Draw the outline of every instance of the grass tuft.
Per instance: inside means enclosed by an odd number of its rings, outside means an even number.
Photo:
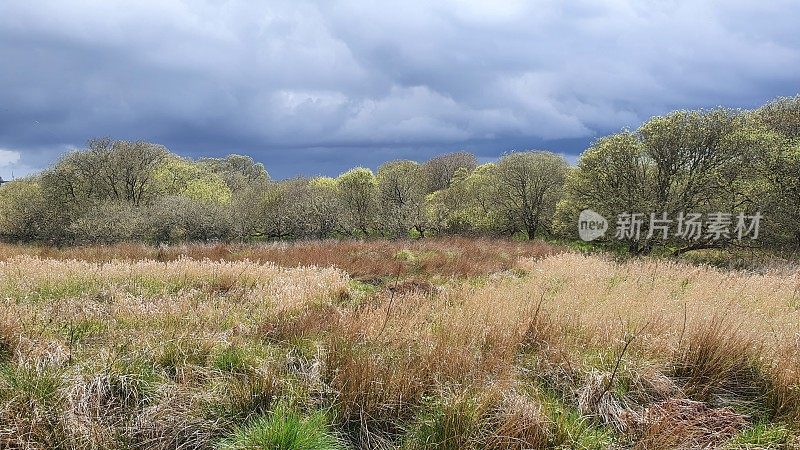
[[[263,449],[278,450],[339,450],[344,448],[338,439],[329,431],[326,413],[316,412],[309,416],[303,417],[297,412],[285,406],[279,406],[269,414],[258,417],[238,429],[230,436],[221,442],[219,446],[220,450],[259,450]]]

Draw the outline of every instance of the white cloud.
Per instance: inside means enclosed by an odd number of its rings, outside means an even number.
[[[17,164],[20,161],[21,155],[19,152],[8,150],[0,149],[0,167],[5,167]]]

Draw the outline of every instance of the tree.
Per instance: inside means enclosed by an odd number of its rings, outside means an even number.
[[[793,144],[783,141],[783,145],[776,145],[772,151],[762,153],[760,164],[755,168],[763,181],[760,185],[761,210],[769,212],[766,223],[766,237],[775,244],[788,243],[800,251],[800,194],[800,142]]]
[[[644,151],[644,147],[634,134],[627,131],[599,139],[590,146],[580,157],[577,164],[577,170],[568,175],[566,188],[571,197],[577,201],[582,208],[590,208],[606,216],[625,211],[639,211],[647,207],[650,200],[648,182],[650,176],[651,164]]]
[[[233,237],[233,228],[229,206],[221,203],[198,200],[180,196],[164,196],[144,209],[146,216],[145,228],[150,240],[157,242],[166,242],[197,241],[205,242],[212,241],[226,241]]]
[[[565,197],[559,202],[556,224],[560,234],[570,238],[575,238],[578,215],[583,209],[590,209],[609,219],[613,219],[618,214],[625,212],[642,212],[651,210],[652,199],[651,195],[652,163],[637,135],[627,131],[598,139],[579,157],[576,170],[570,171],[565,182]],[[632,240],[631,245],[637,244]]]
[[[310,233],[319,238],[329,237],[333,232],[340,228],[339,212],[340,208],[336,180],[328,177],[318,177],[310,180],[307,184],[308,193],[307,198],[307,214],[309,219]]]
[[[652,118],[639,129],[638,134],[647,156],[652,162],[653,174],[653,206],[659,212],[675,213],[702,206],[723,192],[742,176],[741,165],[750,154],[752,142],[742,138],[745,134],[738,134],[746,125],[745,116],[738,111],[719,108],[714,110],[680,111],[664,116]]]
[[[743,169],[748,161],[755,159],[756,155],[770,146],[770,139],[756,126],[749,123],[746,115],[741,111],[718,108],[713,110],[677,111],[662,117],[656,117],[643,124],[638,133],[647,156],[652,162],[652,179],[648,187],[652,194],[650,212],[674,217],[681,212],[709,213],[714,212],[743,212],[747,205],[753,203],[747,194],[747,185],[754,174]],[[730,239],[713,239],[705,233],[701,238],[689,243],[683,242],[677,252],[727,245]],[[646,253],[651,250],[654,239],[642,239],[634,252]]]
[[[526,232],[528,239],[534,239],[540,231],[550,230],[550,221],[561,197],[568,166],[565,158],[550,152],[540,151],[513,152],[501,158],[492,171],[491,180],[498,210],[495,214],[504,215],[515,222],[517,227]]]
[[[178,157],[172,156],[166,160],[155,172],[155,178],[157,182],[158,190],[162,195],[173,196],[182,196],[198,201],[215,202],[224,204],[229,202],[231,197],[231,190],[223,178],[218,174],[212,171],[208,166]]]
[[[263,164],[254,161],[252,157],[233,154],[222,158],[204,158],[199,161],[200,164],[205,166],[212,172],[222,177],[225,182],[232,191],[238,191],[252,184],[261,185],[269,180],[270,178]]]
[[[45,239],[53,237],[58,228],[50,214],[51,210],[47,206],[40,183],[34,179],[24,179],[3,184],[0,188],[0,237],[6,240],[23,241],[31,241]]]
[[[122,242],[141,242],[150,238],[148,217],[152,217],[152,211],[140,207],[136,207],[126,202],[112,201],[108,200],[99,203],[71,223],[69,227],[70,236],[72,241],[79,244],[110,244]]]
[[[765,211],[769,211],[769,219],[767,223],[768,236],[777,244],[784,242],[790,242],[800,250],[800,186],[800,95],[791,98],[783,97],[773,100],[754,112],[755,119],[768,129],[778,134],[777,144],[772,146],[770,150],[758,153],[760,174],[764,182],[761,186]]]
[[[406,236],[411,229],[415,229],[423,237],[426,230],[425,197],[424,176],[420,166],[417,162],[401,160],[403,161],[393,161],[383,164],[378,170],[377,176],[380,219],[383,229],[390,234],[396,236]]]
[[[262,186],[255,185],[247,186],[232,193],[231,206],[232,233],[234,238],[243,241],[264,235],[264,223],[265,213],[263,209],[263,197],[265,190],[271,187],[266,183]]]
[[[771,101],[755,111],[755,115],[770,129],[776,131],[790,140],[795,141],[800,139],[800,95],[793,97],[781,97]]]
[[[96,200],[113,200],[129,202],[136,206],[146,203],[154,198],[156,194],[154,178],[155,171],[166,159],[170,153],[162,146],[141,141],[113,141],[107,138],[89,140],[86,150],[73,152],[67,155],[57,162],[54,167],[43,176],[42,183],[52,200],[62,204],[79,205]]]
[[[496,220],[493,196],[495,191],[492,186],[490,174],[494,168],[494,164],[485,164],[471,170],[464,168],[457,170],[448,187],[430,194],[426,198],[428,221],[435,231],[442,233],[503,232],[506,228]]]
[[[368,235],[376,220],[376,209],[377,181],[371,170],[362,167],[358,167],[341,174],[336,180],[338,202],[342,209],[340,222],[347,233],[359,232],[363,235]]]
[[[468,174],[478,166],[476,157],[470,153],[466,152],[455,152],[436,157],[426,162],[422,165],[422,172],[425,179],[427,193],[431,193],[445,189],[449,186],[453,178],[459,170],[465,170]]]
[[[151,199],[150,195],[154,193],[153,186],[153,176],[155,171],[166,159],[168,152],[165,147],[141,141],[134,142],[124,141],[115,141],[112,152],[105,155],[110,159],[111,163],[107,165],[104,174],[118,199],[122,199],[137,206]]]
[[[559,209],[573,213],[585,208],[593,209],[613,221],[621,213],[641,213],[646,221],[651,213],[673,219],[681,213],[746,212],[748,208],[758,207],[753,191],[754,174],[744,170],[746,161],[755,160],[758,154],[770,151],[775,142],[768,132],[740,111],[719,108],[714,110],[680,111],[650,119],[636,133],[624,132],[598,140],[580,158],[577,169],[568,179],[566,191],[569,195]],[[669,243],[657,234],[648,237],[645,229],[640,236],[629,236],[624,239],[632,253],[649,253],[655,243]],[[679,246],[678,253],[695,249],[726,245],[727,241],[712,239],[704,233],[698,240],[677,242],[672,235],[672,243]]]
[[[310,234],[309,219],[306,208],[307,204],[308,182],[307,178],[296,178],[268,184],[267,188],[264,192],[261,202],[264,219],[263,235],[268,238],[278,239],[300,237]]]
[[[251,186],[235,193],[232,202],[234,229],[236,236],[243,239],[250,238],[279,239],[303,237],[312,233],[312,220],[308,216],[308,198],[309,194],[308,181],[302,177],[278,182],[272,181],[259,186]]]

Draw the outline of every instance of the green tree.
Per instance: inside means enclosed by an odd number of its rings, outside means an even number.
[[[484,164],[473,169],[463,168],[457,170],[448,187],[428,195],[426,199],[428,219],[431,227],[440,233],[502,232],[507,228],[497,219],[491,175],[495,164]]]
[[[204,158],[198,161],[200,164],[206,167],[212,172],[220,176],[228,186],[231,191],[237,191],[245,188],[251,185],[262,185],[271,179],[263,164],[255,161],[251,157],[247,156],[233,154],[222,158]]]
[[[337,183],[335,179],[328,177],[317,177],[308,181],[307,211],[310,227],[310,233],[319,238],[327,237],[340,228],[340,208]]]
[[[169,153],[163,146],[142,141],[116,141],[106,138],[89,140],[86,150],[70,153],[55,165],[53,172],[57,183],[54,187],[62,189],[61,195],[68,200],[90,199],[127,201],[137,206],[150,200],[155,193],[153,172],[165,161]]]
[[[613,222],[618,213],[642,213],[643,227],[640,236],[624,239],[632,253],[647,253],[658,243],[669,243],[658,234],[648,235],[649,212],[661,217],[666,213],[668,220],[674,220],[679,213],[748,212],[748,208],[759,208],[753,189],[756,173],[746,170],[747,161],[755,161],[758,154],[770,151],[775,144],[773,137],[741,111],[719,108],[714,110],[680,111],[650,119],[635,133],[625,132],[599,139],[580,157],[577,168],[568,178],[566,189],[568,196],[559,209],[574,214],[581,209],[590,208],[604,215]],[[689,242],[672,239],[678,253],[695,249],[727,245],[729,239],[714,240],[704,233],[700,238]]]
[[[10,182],[0,186],[0,235],[4,240],[21,241],[33,241],[51,238],[58,228],[58,224],[51,215],[54,211],[48,207],[40,183],[35,179],[26,179]]]
[[[340,221],[345,231],[352,234],[354,230],[359,232],[363,235],[368,235],[375,223],[376,219],[377,191],[378,182],[370,169],[358,167],[341,174],[336,180],[338,203],[341,208],[341,216]]]
[[[69,231],[72,242],[79,244],[110,244],[122,242],[139,242],[151,239],[149,227],[151,222],[147,219],[152,213],[151,207],[137,207],[125,202],[107,200],[98,203],[70,224]]]
[[[378,169],[377,176],[380,219],[384,231],[395,236],[406,236],[411,229],[415,229],[423,237],[426,231],[425,194],[424,175],[419,164],[413,161],[392,161],[384,164]]]
[[[541,231],[550,231],[551,221],[556,209],[556,205],[562,197],[564,181],[567,173],[568,164],[562,156],[546,151],[514,152],[501,158],[491,172],[490,179],[490,197],[484,200],[489,202],[493,196],[495,202],[491,209],[495,209],[494,214],[495,218],[510,221],[514,228],[526,232],[528,239],[534,239]]]
[[[784,141],[782,145],[778,145],[771,151],[763,153],[760,159],[760,165],[750,169],[757,172],[762,182],[757,185],[759,198],[762,206],[761,210],[765,212],[766,237],[774,245],[779,246],[784,243],[792,244],[796,249],[800,250],[800,198],[800,141],[795,144]]]
[[[469,173],[477,167],[477,159],[473,154],[462,151],[441,155],[431,159],[424,163],[421,168],[425,181],[427,193],[431,193],[448,188],[457,172],[462,171]]]
[[[555,226],[561,235],[571,238],[576,238],[578,213],[585,209],[590,209],[613,221],[617,214],[649,211],[652,207],[652,175],[653,165],[646,153],[643,145],[636,134],[626,131],[598,139],[579,157],[576,169],[569,172],[565,184],[565,197],[559,202],[556,222]],[[636,241],[631,241],[631,245],[636,245]]]
[[[781,97],[773,100],[755,111],[755,115],[770,129],[779,133],[791,141],[797,141],[800,137],[800,95],[792,97]]]
[[[208,166],[175,156],[172,156],[164,161],[162,165],[156,170],[154,175],[157,182],[158,190],[162,195],[173,196],[182,196],[193,200],[222,203],[229,203],[231,196],[231,190],[223,178],[218,174],[212,171]]]
[[[766,223],[769,236],[778,245],[788,241],[800,250],[800,186],[800,95],[793,97],[783,97],[773,100],[754,112],[754,117],[768,129],[778,134],[782,139],[768,151],[760,152],[760,174],[764,184],[760,185],[764,203],[764,210],[769,212]]]
[[[209,241],[227,241],[234,236],[234,232],[229,205],[179,196],[164,196],[144,209],[146,234],[148,239],[156,242]]]

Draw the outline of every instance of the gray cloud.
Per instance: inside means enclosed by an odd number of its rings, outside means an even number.
[[[559,2],[408,1],[398,5],[371,2],[253,1],[40,1],[6,0],[0,4],[0,159],[0,175],[20,174],[44,167],[65,150],[100,135],[157,141],[184,155],[248,153],[263,161],[275,175],[334,173],[357,164],[375,165],[390,158],[425,158],[438,152],[465,148],[489,159],[511,149],[546,147],[574,156],[598,135],[636,125],[651,116],[673,109],[717,106],[753,107],[777,95],[795,95],[800,85],[800,35],[796,31],[800,5],[790,0],[761,4],[749,1],[708,2],[670,1]],[[14,152],[19,160],[5,158]]]

